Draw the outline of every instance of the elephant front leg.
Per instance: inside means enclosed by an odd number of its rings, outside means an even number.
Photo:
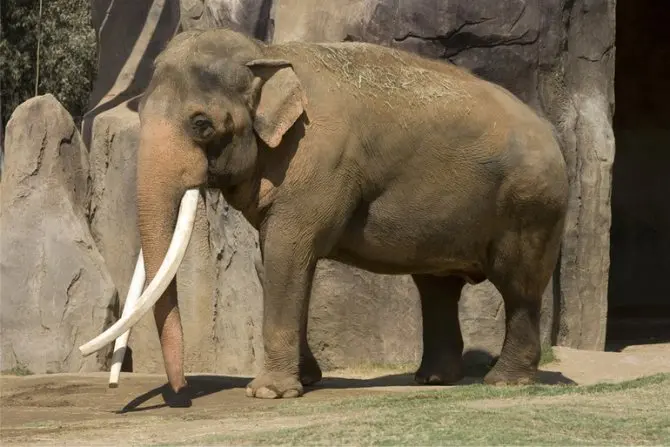
[[[268,228],[267,236],[263,242],[264,250],[264,299],[263,332],[265,356],[264,370],[247,387],[247,396],[261,398],[282,398],[297,397],[303,395],[303,386],[301,382],[301,363],[306,366],[311,358],[303,356],[306,352],[313,359],[309,350],[305,352],[301,345],[306,345],[306,325],[310,291],[316,264],[312,242],[294,236],[290,227],[285,226]]]
[[[423,354],[421,364],[415,375],[415,381],[420,384],[436,385],[453,384],[464,377],[462,359],[463,342],[458,315],[458,303],[464,283],[462,279],[455,277],[439,277],[428,275],[413,275],[413,279],[418,289],[420,295],[423,321]]]
[[[307,335],[308,314],[306,311],[302,317],[301,326],[300,360],[299,369],[300,382],[306,386],[312,385],[318,382],[322,379],[322,372],[308,344]],[[259,280],[262,286],[265,287],[265,268],[263,262],[263,248],[256,253],[255,260],[255,266]]]

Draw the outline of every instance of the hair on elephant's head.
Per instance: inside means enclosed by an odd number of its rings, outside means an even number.
[[[140,102],[139,113],[141,126],[137,173],[138,220],[147,281],[154,278],[138,301],[137,308],[127,319],[125,315],[104,333],[83,347],[82,352],[91,353],[113,340],[134,324],[168,289],[187,246],[198,200],[198,187],[233,188],[254,174],[260,146],[271,150],[279,145],[283,136],[303,113],[306,100],[301,84],[289,60],[266,58],[264,44],[231,30],[218,29],[204,31],[187,31],[176,35],[156,59],[152,79]]]

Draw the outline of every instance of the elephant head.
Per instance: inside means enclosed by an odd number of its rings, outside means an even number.
[[[236,32],[219,29],[206,31],[189,31],[177,35],[157,58],[151,81],[141,100],[139,111],[141,127],[137,174],[137,194],[138,216],[142,252],[148,285],[134,307],[125,309],[122,318],[103,333],[80,348],[84,356],[93,353],[129,330],[152,306],[160,337],[168,379],[175,392],[184,385],[181,323],[176,304],[175,274],[187,247],[195,215],[199,189],[210,187],[231,191],[252,178],[258,170],[259,150],[271,150],[279,145],[283,136],[304,111],[306,100],[301,84],[289,61],[265,57],[267,46]]]

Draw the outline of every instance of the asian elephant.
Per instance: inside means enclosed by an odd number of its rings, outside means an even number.
[[[310,291],[317,261],[326,258],[383,274],[411,274],[420,293],[423,322],[423,355],[415,380],[427,384],[448,384],[461,379],[463,342],[458,321],[458,303],[462,286],[489,280],[502,293],[506,315],[506,332],[500,358],[485,378],[486,384],[531,382],[540,358],[539,319],[541,296],[557,263],[569,196],[566,166],[553,127],[510,92],[452,64],[377,45],[359,42],[266,44],[229,29],[181,32],[157,57],[152,78],[139,105],[141,128],[137,175],[138,222],[148,285],[133,310],[80,350],[87,356],[121,335],[153,307],[170,388],[169,405],[190,405],[183,365],[183,338],[174,277],[189,237],[199,190],[214,187],[258,230],[264,271],[263,338],[266,359],[262,372],[247,386],[247,395],[259,398],[297,397],[303,394],[303,386],[321,380],[321,371],[307,344],[306,329]]]

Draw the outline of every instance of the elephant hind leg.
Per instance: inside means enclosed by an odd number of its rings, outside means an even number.
[[[484,382],[490,384],[523,384],[532,382],[537,371],[541,353],[539,322],[542,296],[554,270],[558,255],[562,225],[558,225],[552,229],[541,228],[534,231],[509,231],[494,245],[492,269],[487,276],[500,292],[503,298],[506,316],[506,330],[501,354],[495,365],[484,378]]]
[[[415,375],[415,381],[420,384],[442,385],[455,383],[464,377],[462,360],[463,342],[458,315],[458,303],[465,280],[455,276],[443,277],[428,275],[411,275],[419,291],[421,302],[423,322],[423,354],[421,364]]]

